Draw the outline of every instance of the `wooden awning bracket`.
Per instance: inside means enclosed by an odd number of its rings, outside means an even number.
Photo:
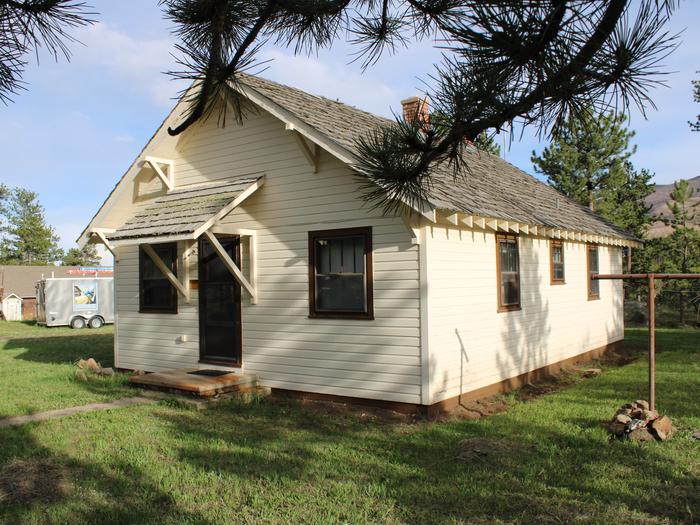
[[[313,169],[313,173],[317,173],[319,169],[319,163],[320,149],[316,143],[309,143],[295,128],[292,124],[286,124],[285,129],[292,132],[303,154],[307,161]]]
[[[173,190],[175,186],[174,171],[174,164],[172,160],[149,156],[144,157],[144,164],[149,164],[165,185],[169,191]],[[163,170],[163,166],[167,167],[167,175]]]
[[[219,256],[226,267],[240,285],[247,291],[250,296],[251,305],[257,304],[257,293],[254,285],[255,281],[255,268],[251,266],[251,276],[253,283],[249,282],[243,275],[240,269],[231,258],[213,233],[209,229],[203,233]],[[254,242],[251,245],[252,249],[249,251],[254,252]]]
[[[182,283],[178,279],[158,255],[150,244],[142,244],[145,253],[149,256],[156,266],[161,272],[176,289],[180,295],[182,295],[188,303],[190,300],[190,296],[189,289]]]
[[[108,233],[114,230],[103,229],[99,229],[95,228],[96,229],[91,230],[91,236],[96,237],[99,241],[99,243],[104,245],[107,250],[111,253],[116,261],[116,255],[114,250],[114,246],[111,245],[106,237],[105,233]]]

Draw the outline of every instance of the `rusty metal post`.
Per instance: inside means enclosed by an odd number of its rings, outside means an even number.
[[[648,302],[648,309],[649,321],[648,320],[649,331],[649,400],[650,410],[655,410],[655,377],[656,373],[655,350],[655,344],[656,340],[655,333],[655,319],[656,311],[655,299],[656,295],[655,290],[655,275],[651,272],[648,276],[649,295]]]

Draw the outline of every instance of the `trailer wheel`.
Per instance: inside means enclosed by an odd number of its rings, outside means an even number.
[[[86,320],[84,318],[77,316],[72,319],[70,323],[70,327],[73,329],[81,329],[85,328],[86,324]]]
[[[93,329],[97,329],[101,328],[104,324],[104,320],[100,317],[96,316],[91,318],[88,322],[88,324],[89,328]]]

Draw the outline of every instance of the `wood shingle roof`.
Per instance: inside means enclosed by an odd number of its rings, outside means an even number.
[[[522,223],[632,240],[636,240],[635,236],[615,226],[585,207],[571,200],[552,188],[497,156],[471,148],[465,153],[469,171],[455,179],[449,167],[437,168],[432,178],[433,182],[430,192],[430,204],[438,209],[506,220]],[[393,125],[393,121],[358,109],[351,106],[258,77],[246,75],[239,80],[248,88],[291,113],[353,156],[357,156],[356,139],[381,126]]]
[[[107,236],[111,240],[120,240],[153,237],[167,237],[192,234],[232,203],[248,189],[261,179],[261,175],[249,175],[215,183],[186,187],[172,191],[144,205],[122,226]]]

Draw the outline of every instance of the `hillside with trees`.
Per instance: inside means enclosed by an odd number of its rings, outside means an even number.
[[[674,184],[668,184],[666,185],[656,185],[654,192],[646,198],[645,202],[650,208],[650,213],[654,216],[669,219],[672,215],[669,203],[671,199],[671,195],[674,190]],[[647,235],[650,239],[670,235],[674,232],[671,227],[667,222],[660,220],[652,223],[649,228]],[[690,199],[690,205],[695,204],[700,206],[700,176],[688,179],[689,187],[695,190],[694,194]],[[700,216],[691,223],[700,229]]]

